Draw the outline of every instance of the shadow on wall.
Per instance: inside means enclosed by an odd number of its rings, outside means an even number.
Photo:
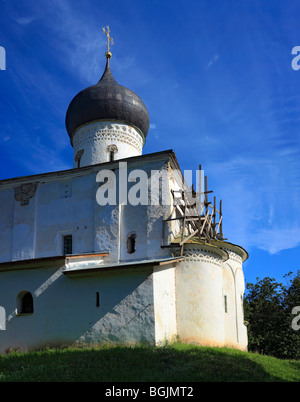
[[[100,272],[84,277],[69,277],[64,275],[59,271],[52,270],[52,275],[45,276],[43,284],[32,290],[34,309],[34,313],[21,315],[12,314],[8,317],[6,331],[1,332],[1,350],[12,348],[27,349],[45,346],[64,345],[76,343],[85,343],[92,344],[102,342],[139,342],[154,343],[155,338],[154,327],[153,293],[151,269],[137,266],[134,270]],[[28,276],[23,284],[24,288],[30,289],[29,281],[38,282],[32,277]]]

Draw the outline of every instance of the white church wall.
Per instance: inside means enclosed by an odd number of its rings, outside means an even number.
[[[226,296],[226,309],[224,317],[225,333],[225,344],[229,346],[234,346],[243,349],[247,349],[247,330],[244,324],[243,299],[245,288],[244,276],[242,266],[242,258],[237,254],[228,250],[229,258],[223,265],[223,290],[224,300]]]
[[[140,267],[134,273],[123,271],[122,273],[113,275],[109,274],[101,274],[100,296],[102,301],[103,308],[106,313],[102,315],[100,319],[96,321],[94,325],[79,338],[78,342],[82,343],[113,342],[129,343],[146,342],[153,344],[155,340],[154,329],[153,295],[152,270],[146,270]]]
[[[154,258],[168,255],[170,254],[169,250],[161,248],[162,240],[163,219],[169,218],[173,207],[171,198],[170,175],[169,161],[157,161],[156,163],[152,162],[148,169],[148,177],[152,177],[151,186],[151,201],[147,207],[146,224],[147,241],[146,246],[147,258]],[[156,173],[152,172],[156,171]]]
[[[100,206],[95,203],[94,208],[95,213],[94,216],[94,251],[97,252],[105,251],[109,251],[109,255],[107,258],[107,262],[117,262],[119,258],[119,236],[120,224],[119,207],[109,205],[105,206]]]
[[[121,212],[120,216],[121,220],[120,233],[120,261],[125,261],[138,259],[142,259],[147,257],[146,253],[147,249],[147,206],[143,206],[121,205]],[[133,253],[129,253],[127,247],[127,240],[131,235],[135,236],[135,250]]]
[[[35,217],[36,203],[36,198],[30,200],[29,205],[23,206],[16,200],[14,204],[13,225],[13,229],[12,254],[12,260],[29,259],[34,257],[34,239],[35,235],[34,228]]]
[[[168,172],[168,165],[163,159],[158,161],[150,161],[141,165],[136,165],[132,168],[128,167],[128,178],[134,169],[141,169],[147,176],[148,180],[147,189],[147,201],[146,205],[132,205],[130,201],[131,190],[139,183],[139,179],[128,183],[128,201],[126,205],[119,206],[120,232],[120,260],[125,261],[138,259],[162,257],[169,254],[169,252],[161,248],[162,240],[162,219],[169,217],[171,207],[170,204],[170,190],[167,172]],[[135,253],[128,253],[127,246],[127,240],[130,235],[135,235]],[[151,179],[156,174],[156,178],[161,177],[161,183],[160,188],[156,188]],[[117,181],[119,176],[116,171]],[[139,192],[137,198],[141,197]]]
[[[17,187],[27,186],[28,184],[13,183],[9,188],[0,191],[0,205],[2,204],[2,210],[0,226],[1,239],[0,254],[0,262],[62,255],[63,251],[62,242],[63,235],[72,234],[74,238],[74,253],[89,252],[94,250],[94,222],[93,211],[95,200],[95,174],[64,179],[57,177],[53,180],[39,181],[33,181],[37,188],[32,196],[26,203],[15,199],[14,190]]]
[[[95,200],[95,174],[84,175],[40,184],[37,194],[38,206],[36,214],[36,235],[35,258],[51,256],[52,255],[61,255],[63,251],[63,236],[71,234],[73,238],[73,253],[81,253],[94,251],[94,219],[93,212]]]
[[[175,206],[173,205],[180,204],[179,200],[182,196],[181,192],[183,187],[182,178],[180,171],[171,169],[173,170],[169,170],[170,202],[172,207],[170,211],[170,218],[179,218],[183,216],[182,211],[180,211],[179,206]],[[168,243],[172,242],[181,230],[182,221],[177,219],[176,220],[170,221],[167,226],[165,226],[164,234],[164,238],[167,244]]]
[[[65,234],[71,234],[74,230],[74,225],[72,221],[71,208],[73,198],[69,194],[65,199],[64,188],[67,182],[70,189],[72,186],[72,180],[55,180],[57,181],[40,183],[36,195],[36,212],[35,219],[32,223],[35,233],[34,258],[38,258],[58,255],[62,255],[63,252],[62,241],[61,237]],[[24,209],[24,214],[27,212]]]
[[[234,268],[227,261],[223,265],[223,292],[224,314],[225,344],[229,346],[234,345],[238,343],[237,322],[236,290],[235,289],[236,286],[235,281],[235,272]]]
[[[95,194],[95,174],[89,174],[89,175],[77,177],[78,178],[72,180],[72,192],[71,217],[72,226],[74,229],[73,233],[74,241],[74,248],[73,253],[78,254],[86,252],[86,253],[95,251],[94,244],[94,216]],[[103,250],[96,250],[101,251]]]
[[[8,261],[11,260],[12,254],[13,227],[13,219],[14,205],[13,198],[14,200],[13,191],[12,187],[1,191],[0,192],[0,209],[1,213],[0,228],[0,262]]]
[[[242,349],[247,350],[248,342],[247,326],[244,323],[243,298],[243,297],[245,290],[245,283],[244,274],[241,266],[237,268],[236,273],[236,291],[237,309],[237,313],[238,321],[237,319],[238,335],[239,344],[241,348]]]
[[[184,262],[179,262],[176,267],[176,295],[177,323],[178,335],[182,341],[199,343],[203,345],[220,346],[224,345],[224,315],[222,295],[222,275],[221,260],[214,256],[200,250],[195,245],[186,247],[184,254],[185,258]]]
[[[242,258],[235,252],[235,245],[220,245],[216,243],[216,253],[204,251],[195,244],[185,244],[184,250],[185,260],[176,264],[175,268],[166,266],[147,271],[121,270],[82,277],[67,277],[62,274],[59,266],[42,265],[38,270],[27,265],[25,270],[0,272],[0,306],[4,307],[7,314],[7,330],[1,332],[4,348],[26,345],[30,346],[54,342],[62,343],[72,341],[93,342],[106,340],[131,342],[135,339],[159,343],[172,339],[177,333],[183,341],[212,345],[228,344],[242,348],[247,347],[247,334],[243,319],[241,297],[244,291],[244,281],[242,269]],[[170,217],[173,210],[171,190],[181,189],[181,176],[177,171],[172,179],[172,169],[176,167],[168,153],[158,153],[153,157],[127,158],[128,175],[135,169],[143,169],[149,180],[154,171],[160,171],[161,176],[168,179],[160,185],[164,194],[152,192],[150,179],[146,190],[151,200],[147,205],[99,205],[96,196],[100,183],[95,180],[100,169],[113,169],[118,180],[120,174],[118,161],[101,166],[93,166],[50,174],[32,176],[27,183],[23,178],[5,182],[0,191],[0,205],[3,209],[0,224],[0,262],[56,256],[63,254],[63,236],[71,234],[73,238],[73,254],[109,251],[104,263],[157,258],[171,255],[175,250],[162,247],[162,220]],[[34,295],[35,310],[33,315],[16,316],[15,312],[17,295],[26,289]],[[165,238],[172,240],[178,232],[179,224],[170,224],[166,229]],[[135,234],[135,250],[132,254],[128,252],[127,241],[130,234]],[[230,257],[226,264],[221,261],[219,246],[225,247]],[[94,306],[97,291],[100,296],[102,310]],[[132,189],[138,182],[128,180],[128,190]],[[225,294],[227,307],[225,314]],[[84,319],[84,308],[87,313]]]
[[[6,330],[0,331],[0,352],[2,353],[11,348],[22,349],[43,347],[47,345],[64,345],[76,343],[87,344],[94,344],[100,342],[123,342],[127,343],[144,342],[155,343],[153,299],[152,268],[139,267],[132,269],[93,273],[84,277],[69,277],[63,274],[60,265],[49,267],[45,266],[41,268],[2,272],[0,284],[0,305],[6,310]],[[33,297],[34,310],[32,314],[16,314],[17,297],[21,291],[30,291]],[[99,307],[97,303],[97,292],[99,292]]]
[[[157,345],[163,344],[166,342],[175,340],[177,333],[176,308],[175,272],[175,268],[171,265],[169,265],[158,267],[154,267],[153,278],[154,307],[155,321],[155,340]]]
[[[114,261],[157,257],[167,255],[168,251],[161,248],[162,236],[162,220],[170,215],[170,191],[168,179],[163,182],[163,190],[168,198],[167,205],[162,205],[162,196],[151,192],[151,175],[153,171],[168,171],[168,156],[164,155],[152,160],[141,161],[128,159],[128,175],[135,169],[142,169],[148,176],[148,186],[149,204],[133,206],[129,202],[125,205],[108,205],[102,206],[97,202],[96,195],[100,183],[95,180],[100,168],[95,167],[85,170],[70,170],[69,172],[32,176],[29,183],[16,180],[5,184],[6,188],[0,190],[0,203],[3,207],[0,225],[0,231],[2,240],[1,245],[0,262],[63,255],[63,236],[68,234],[73,236],[73,253],[80,253],[109,251],[108,261]],[[127,253],[126,240],[131,233],[136,233],[136,251],[132,254]],[[106,165],[106,169],[111,168],[116,173],[117,181],[119,176],[119,164],[117,161],[111,165]],[[17,199],[14,193],[16,188],[23,190],[22,197]],[[128,192],[137,182],[128,182]],[[153,200],[159,205],[152,205]],[[117,202],[119,194],[117,190]]]

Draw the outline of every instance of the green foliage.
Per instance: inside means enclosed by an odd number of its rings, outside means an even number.
[[[293,307],[300,306],[300,271],[298,270],[296,276],[291,272],[285,275],[286,285],[276,282],[275,279],[267,277],[262,279],[257,278],[257,284],[248,283],[247,286],[248,291],[244,299],[245,320],[249,321],[248,332],[248,346],[249,350],[281,358],[292,359],[300,359],[300,330],[296,330],[292,327],[292,323],[296,316],[292,314]]]
[[[243,382],[277,382],[281,381],[300,382],[300,361],[279,360],[273,357],[226,348],[204,347],[177,342],[171,345],[160,347],[141,345],[131,346],[113,346],[105,345],[94,348],[82,348],[48,349],[41,351],[33,351],[24,353],[16,352],[0,356],[0,382],[102,382],[106,383],[129,382],[226,382],[236,381]]]

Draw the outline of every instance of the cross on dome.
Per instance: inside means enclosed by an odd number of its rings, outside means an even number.
[[[112,54],[110,51],[110,42],[112,46],[113,45],[114,45],[113,39],[110,35],[110,29],[108,25],[106,27],[107,29],[105,31],[105,27],[103,27],[102,28],[103,32],[107,37],[107,45],[106,43],[107,49],[107,53],[106,51],[105,55],[107,59],[111,58]]]

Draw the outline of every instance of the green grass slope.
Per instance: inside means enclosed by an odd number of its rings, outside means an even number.
[[[12,352],[6,355],[0,355],[0,382],[7,382],[74,382],[198,382],[259,382],[300,381],[300,361],[280,360],[272,357],[225,348],[212,348],[176,343],[162,347],[140,346],[129,347],[121,346],[103,346],[96,348],[79,348],[51,349],[26,353]]]

